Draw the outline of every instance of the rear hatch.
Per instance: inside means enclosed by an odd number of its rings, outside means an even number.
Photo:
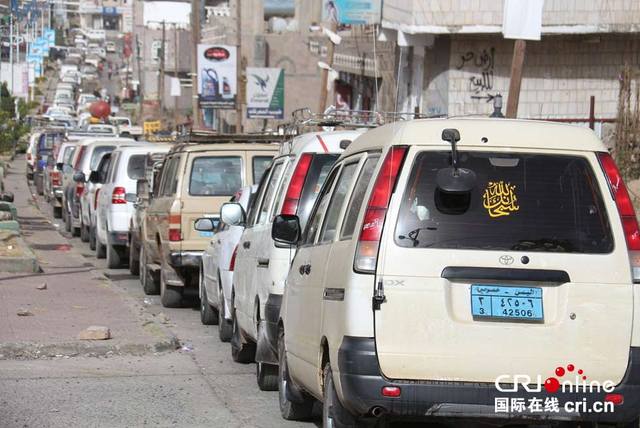
[[[493,382],[500,376],[528,375],[535,382],[554,376],[556,367],[574,365],[588,381],[621,381],[627,368],[632,328],[633,300],[629,256],[617,209],[596,154],[581,152],[554,153],[469,151],[460,153],[460,166],[473,170],[477,176],[475,187],[469,194],[445,194],[437,188],[436,172],[449,166],[450,152],[412,150],[407,156],[384,227],[376,278],[384,288],[385,301],[375,313],[376,348],[382,373],[393,379]],[[575,383],[576,374],[567,372],[561,380]]]

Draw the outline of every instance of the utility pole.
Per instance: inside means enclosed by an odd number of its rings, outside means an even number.
[[[192,80],[192,119],[193,123],[192,128],[198,130],[201,126],[201,122],[199,110],[198,87],[198,45],[200,41],[200,0],[191,0],[191,22],[192,44],[192,58],[191,62]]]
[[[178,79],[178,58],[179,38],[178,40],[179,35],[178,26],[176,22],[174,25],[174,79]],[[174,98],[174,124],[177,131],[178,121],[178,102],[179,96],[175,95]]]
[[[321,89],[319,105],[318,113],[321,114],[325,111],[328,95],[328,86],[329,70],[333,67],[335,47],[334,43],[329,39],[329,44],[327,52],[327,62],[330,69],[322,69],[321,76]],[[337,32],[337,23],[332,21],[331,27],[331,31],[335,33]]]
[[[165,81],[165,65],[166,43],[166,22],[164,19],[162,22],[162,34],[161,51],[160,62],[159,85],[158,90],[159,94],[159,98],[161,111],[163,111],[165,106],[164,105]]]
[[[10,50],[9,49],[10,57],[10,88],[8,84],[8,86],[10,96],[13,92],[14,70],[13,62],[14,64],[13,51],[14,34],[13,23],[13,9],[10,9],[10,40],[9,44]]]
[[[510,82],[508,95],[506,117],[509,118],[516,118],[517,114],[522,77],[523,67],[525,57],[526,41],[518,38],[514,43],[514,48],[512,61]]]
[[[141,52],[139,39],[136,33],[136,43],[137,57],[138,79],[138,93],[139,105],[140,117],[143,117],[143,103],[144,99],[143,82],[142,78],[141,59]]]
[[[241,134],[243,131],[243,107],[244,89],[243,80],[244,72],[243,74],[242,44],[241,24],[242,20],[241,13],[241,0],[236,0],[236,6],[237,20],[236,24],[237,44],[237,79],[236,102],[236,133]]]

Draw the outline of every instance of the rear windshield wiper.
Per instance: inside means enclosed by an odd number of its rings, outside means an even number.
[[[405,235],[400,234],[397,239],[401,240],[408,239],[412,241],[413,248],[418,246],[420,242],[417,238],[418,238],[420,232],[424,230],[436,231],[438,227],[431,226],[427,226],[429,227],[422,227],[412,230]]]
[[[536,240],[521,240],[510,248],[514,251],[524,251],[533,250],[551,252],[573,252],[573,247],[570,242],[565,240],[547,239],[542,239]]]

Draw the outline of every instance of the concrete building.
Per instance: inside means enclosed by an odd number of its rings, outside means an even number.
[[[88,28],[110,30],[126,33],[132,31],[133,27],[133,21],[132,8],[133,0],[80,0],[78,7],[81,28]]]

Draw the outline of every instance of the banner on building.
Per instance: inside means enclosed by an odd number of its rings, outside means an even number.
[[[504,0],[503,15],[503,36],[508,39],[541,40],[542,18],[542,13],[544,5],[544,0],[529,0],[525,2],[514,0]]]
[[[219,45],[212,45],[198,44],[198,89],[199,103],[202,108],[235,109],[237,89],[237,52],[235,46]]]
[[[49,47],[51,47],[55,45],[55,29],[45,29],[44,33],[44,37],[48,43]]]
[[[284,70],[280,68],[257,68],[249,67],[246,69],[247,81],[247,117],[250,119],[284,119]]]
[[[323,20],[346,25],[369,25],[376,24],[381,22],[381,6],[382,0],[323,0]]]

